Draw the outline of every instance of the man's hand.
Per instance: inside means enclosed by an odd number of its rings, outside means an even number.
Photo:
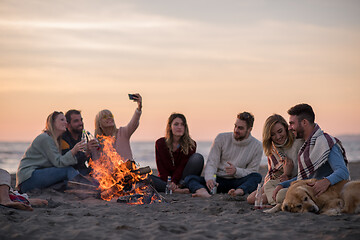
[[[274,189],[272,199],[273,197],[273,199],[276,203],[276,199],[277,193],[284,187],[282,185],[276,185],[278,186]]]
[[[214,180],[211,179],[206,181],[206,185],[207,187],[210,191],[214,188],[215,184]]]
[[[317,181],[313,184],[308,184],[310,187],[311,185],[314,191],[314,193],[316,196],[317,197],[323,193],[328,189],[331,184],[329,180],[327,178],[323,178],[323,179]]]
[[[226,167],[225,166],[225,170],[227,174],[228,175],[232,176],[235,175],[236,171],[236,167],[230,162],[226,162],[230,165]]]

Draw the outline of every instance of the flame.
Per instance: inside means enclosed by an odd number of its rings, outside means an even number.
[[[109,201],[116,197],[129,196],[131,200],[135,199],[135,201],[128,202],[130,204],[144,204],[144,197],[148,190],[149,186],[145,184],[140,184],[138,183],[148,178],[148,174],[142,174],[144,175],[137,174],[138,167],[134,161],[130,160],[126,160],[119,155],[114,148],[115,138],[107,136],[97,136],[103,148],[99,159],[95,160],[90,159],[89,164],[92,170],[90,174],[93,177],[99,182],[99,188],[101,192],[101,198],[104,200]],[[155,195],[151,197],[151,202],[160,201]]]

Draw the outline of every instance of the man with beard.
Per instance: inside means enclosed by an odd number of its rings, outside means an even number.
[[[74,147],[77,143],[81,141],[82,133],[84,126],[82,117],[80,111],[72,109],[72,110],[67,111],[65,115],[67,123],[67,129],[65,133],[63,133],[61,143],[62,155],[63,155]],[[75,156],[79,162],[77,164],[72,166],[79,171],[82,175],[88,175],[90,171],[86,164],[88,163],[90,154],[88,150],[89,148],[88,146],[86,152],[79,151]]]
[[[250,134],[254,123],[254,116],[246,111],[237,115],[233,132],[220,133],[215,139],[211,148],[204,172],[204,177],[196,176],[192,175],[185,178],[185,184],[193,194],[192,197],[211,197],[210,193],[217,184],[217,192],[222,193],[227,193],[232,196],[248,194],[255,190],[263,178],[258,172],[261,159],[263,153],[261,143]]]
[[[275,189],[273,194],[273,198],[277,203],[281,203],[285,197],[286,189],[282,188],[288,188],[291,182],[296,180],[313,178],[320,179],[312,186],[317,196],[323,193],[331,186],[343,180],[349,180],[349,172],[346,166],[347,162],[344,150],[340,141],[333,137],[322,131],[318,124],[315,123],[315,115],[311,106],[307,104],[298,104],[288,110],[289,117],[289,129],[294,133],[295,137],[305,140],[305,141],[298,154],[298,173],[297,177],[279,184]]]

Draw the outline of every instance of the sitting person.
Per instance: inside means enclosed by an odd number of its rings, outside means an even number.
[[[317,196],[324,192],[331,186],[343,180],[349,180],[349,172],[347,168],[347,161],[344,150],[340,141],[337,139],[322,131],[318,124],[315,123],[315,115],[311,106],[307,104],[298,104],[288,110],[289,117],[289,128],[294,134],[296,138],[303,139],[305,141],[298,154],[298,174],[295,178],[279,183],[273,193],[273,199],[279,204],[283,202],[287,189],[290,185],[290,183],[296,180],[315,178],[319,180],[313,186],[314,191]]]
[[[275,114],[267,118],[264,125],[263,132],[263,148],[268,160],[268,171],[264,179],[264,184],[262,188],[262,198],[263,204],[268,204],[274,205],[275,203],[272,197],[273,192],[278,183],[291,179],[297,175],[297,154],[303,142],[303,141],[294,137],[293,133],[288,130],[288,125],[285,119],[281,115]],[[255,197],[256,191],[254,191],[247,198],[248,203],[253,204],[255,203]]]
[[[80,111],[72,109],[72,110],[67,111],[65,115],[67,123],[67,127],[65,133],[62,134],[61,145],[61,149],[63,155],[74,147],[78,143],[82,140],[82,133],[84,129],[83,119]],[[90,155],[89,149],[87,146],[86,152],[80,151],[76,154],[77,164],[72,166],[83,175],[87,175],[91,172],[87,165],[89,161]]]
[[[47,201],[42,199],[28,198],[27,194],[21,194],[11,188],[11,177],[9,173],[5,170],[4,169],[0,169],[0,206],[22,210],[32,211],[33,210],[32,206],[36,206],[47,205],[48,203]]]
[[[254,119],[253,115],[247,112],[244,112],[237,115],[233,133],[229,132],[219,134],[215,139],[209,154],[207,163],[204,171],[205,177],[192,175],[185,178],[186,185],[193,194],[192,197],[211,197],[209,193],[214,188],[216,183],[218,183],[217,192],[223,193],[227,193],[232,196],[241,195],[253,192],[261,181],[262,177],[258,172],[262,155],[262,150],[261,143],[251,135]],[[216,182],[213,178],[216,173]]]
[[[135,131],[138,127],[140,118],[142,111],[142,97],[138,94],[134,94],[133,102],[137,102],[138,105],[130,121],[127,125],[123,127],[117,128],[115,123],[113,114],[108,110],[103,110],[98,113],[95,118],[95,137],[97,138],[100,136],[110,136],[115,137],[115,148],[117,153],[125,160],[133,160],[133,157],[130,145],[130,138]],[[102,149],[100,149],[94,140],[90,142],[94,147],[90,146],[90,148],[93,160],[99,159]]]
[[[66,120],[64,114],[61,112],[53,111],[47,118],[46,124],[44,132],[36,137],[24,154],[24,155],[20,162],[16,175],[16,187],[23,193],[31,190],[37,188],[41,189],[46,188],[57,183],[70,180],[87,182],[78,171],[74,169],[71,165],[77,164],[77,160],[75,156],[79,150],[83,150],[85,146],[83,142],[78,143],[69,151],[65,155],[61,155],[60,144],[61,136],[66,130]]]
[[[165,190],[168,176],[171,176],[171,184],[170,189],[175,192],[180,193],[188,193],[189,189],[182,189],[184,178],[189,175],[195,175],[200,176],[204,165],[204,160],[202,154],[196,153],[196,142],[190,137],[187,122],[184,114],[172,113],[168,119],[165,136],[157,140],[155,145],[156,155],[156,161],[159,177],[151,175],[153,183],[157,191],[164,192]]]

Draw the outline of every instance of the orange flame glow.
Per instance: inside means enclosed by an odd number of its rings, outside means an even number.
[[[131,195],[141,196],[136,198],[136,202],[132,202],[129,204],[143,204],[143,197],[149,187],[144,184],[138,184],[139,182],[148,178],[148,174],[141,175],[137,173],[138,168],[134,161],[123,159],[116,151],[114,147],[115,138],[106,136],[98,136],[99,141],[101,144],[103,149],[99,159],[95,160],[90,159],[89,164],[92,169],[90,175],[96,179],[100,183],[99,188],[101,191],[101,199],[108,201],[116,197]],[[153,196],[150,201],[153,202],[156,198]]]

